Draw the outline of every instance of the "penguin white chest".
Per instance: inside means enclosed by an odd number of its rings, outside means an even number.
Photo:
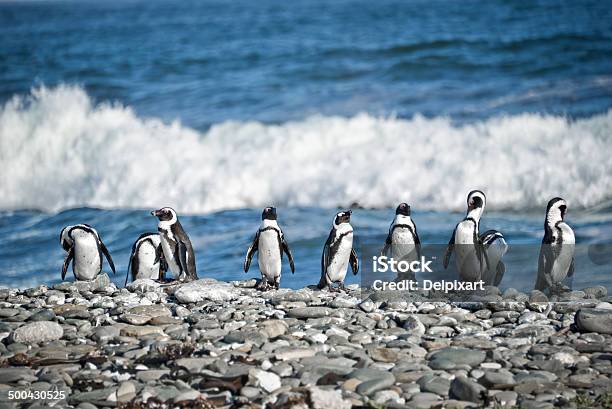
[[[260,233],[258,248],[258,264],[262,275],[270,279],[272,279],[280,276],[282,263],[281,258],[281,253],[278,232],[274,230],[267,230]]]
[[[138,260],[139,264],[136,278],[139,279],[149,278],[150,279],[159,279],[159,274],[160,264],[158,260],[156,263],[156,247],[148,241],[144,241],[140,246],[138,252]]]
[[[391,256],[397,261],[404,260],[411,261],[416,258],[416,248],[414,238],[410,230],[405,227],[398,227],[393,230],[391,250]]]
[[[330,281],[335,282],[343,282],[346,276],[350,256],[353,242],[353,232],[351,231],[344,235],[340,240],[338,244],[333,244],[338,246],[335,254],[332,254],[327,271]]]
[[[79,232],[74,235],[74,251],[73,270],[75,275],[78,280],[92,280],[101,272],[101,261],[100,252],[97,239],[93,234],[81,233]]]
[[[560,223],[559,228],[561,232],[560,237],[553,246],[553,250],[557,255],[553,264],[551,273],[553,282],[558,283],[562,282],[567,277],[575,252],[575,236],[572,229],[566,223]]]
[[[160,232],[161,244],[163,253],[169,268],[173,274],[174,278],[178,279],[180,274],[181,269],[179,265],[178,261],[175,257],[176,242],[172,232],[168,229]]]
[[[455,236],[456,265],[461,279],[465,281],[476,281],[480,279],[483,266],[483,260],[477,256],[474,239],[475,231],[475,226],[473,222],[469,220],[465,220],[458,224],[456,229]]]

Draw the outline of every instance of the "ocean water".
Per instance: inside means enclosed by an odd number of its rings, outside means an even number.
[[[556,195],[569,201],[569,220],[585,253],[594,243],[612,243],[612,11],[605,2],[485,2],[312,1],[264,2],[185,1],[180,3],[161,1],[38,1],[0,2],[0,287],[58,283],[64,255],[58,241],[59,230],[66,224],[88,223],[97,228],[119,267],[116,282],[122,285],[132,243],[140,233],[157,229],[149,210],[168,205],[176,208],[195,246],[199,275],[223,280],[257,276],[256,263],[246,276],[241,270],[242,258],[258,225],[262,206],[275,205],[296,259],[296,276],[285,271],[281,285],[296,288],[318,282],[321,250],[337,208],[354,207],[353,224],[362,247],[382,244],[396,204],[409,201],[423,242],[446,244],[454,226],[463,216],[466,192],[479,187],[489,198],[482,228],[501,229],[510,245],[508,272],[501,285],[528,289],[535,270],[546,202]],[[575,287],[600,284],[612,287],[612,265],[585,262],[576,268]]]

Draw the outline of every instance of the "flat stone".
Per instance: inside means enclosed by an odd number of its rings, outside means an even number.
[[[151,279],[138,279],[129,283],[126,288],[133,292],[144,293],[158,290],[161,284]]]
[[[599,285],[597,286],[588,287],[582,290],[585,294],[585,298],[594,299],[600,299],[606,297],[608,293],[607,288],[604,286]]]
[[[461,400],[475,402],[482,402],[486,392],[486,388],[473,381],[469,379],[464,376],[457,376],[451,383],[449,395],[451,398]]]
[[[388,348],[372,348],[368,350],[368,353],[373,360],[379,362],[395,362],[398,357],[398,352],[392,349]]]
[[[239,290],[229,283],[223,283],[208,279],[200,279],[181,285],[174,293],[174,297],[181,303],[195,303],[207,300],[217,302],[222,302],[234,300],[240,295]]]
[[[163,334],[162,328],[155,326],[144,326],[126,325],[120,328],[120,334],[124,336],[135,337],[137,338],[143,336],[153,334]]]
[[[214,363],[218,359],[214,357],[190,357],[188,358],[182,358],[175,361],[175,366],[182,367],[186,369],[191,373],[199,373],[206,367]]]
[[[489,370],[484,372],[484,375],[480,378],[479,382],[485,386],[492,389],[503,389],[510,388],[517,383],[516,382],[512,373],[511,372],[502,370],[498,371],[493,371]]]
[[[444,396],[448,395],[450,386],[450,380],[437,376],[433,374],[426,374],[418,379],[417,383],[420,387],[420,391],[434,393],[438,395]]]
[[[420,336],[424,335],[426,330],[425,325],[421,322],[417,316],[410,316],[403,322],[403,328],[407,330],[412,335]]]
[[[310,372],[318,374],[322,374],[332,373],[340,375],[347,375],[353,371],[353,367],[356,363],[356,361],[342,357],[338,358],[331,358],[318,355],[301,359],[300,364],[304,366],[301,372]]]
[[[510,391],[501,391],[494,394],[494,398],[496,402],[505,407],[508,406],[510,407],[515,405],[517,401],[518,395],[516,392]]]
[[[134,383],[129,381],[121,383],[117,391],[117,402],[127,402],[131,400],[136,397],[136,387]]]
[[[446,348],[433,352],[430,357],[430,367],[433,363],[434,367],[437,361],[449,361],[457,365],[467,365],[474,367],[478,365],[484,361],[486,357],[486,353],[482,351],[463,348],[449,347],[451,348]]]
[[[437,394],[426,392],[420,392],[414,394],[411,398],[408,407],[413,408],[429,408],[437,406],[440,403],[441,399]]]
[[[395,378],[392,373],[369,368],[364,368],[362,369],[357,369],[351,372],[348,377],[352,379],[356,379],[362,382],[357,387],[357,393],[364,395],[369,395],[375,392],[392,386],[395,382]]]
[[[28,318],[28,321],[50,321],[55,320],[56,316],[52,309],[44,309],[32,315]]]
[[[137,380],[144,382],[155,381],[159,379],[163,376],[168,375],[170,374],[170,370],[166,369],[159,369],[155,370],[149,370],[141,371],[137,372],[136,377]]]
[[[595,332],[605,334],[612,334],[612,310],[584,308],[577,311],[575,315],[575,324],[580,331],[587,332]]]
[[[28,368],[0,368],[0,384],[10,384],[15,383],[19,381],[34,381],[37,379],[34,375],[33,371]]]
[[[277,374],[259,369],[254,368],[249,371],[249,382],[253,385],[260,388],[269,393],[275,391],[281,387],[281,379]]]
[[[200,398],[201,394],[199,391],[195,390],[185,390],[187,391],[182,391],[172,400],[176,403],[181,402],[186,402],[193,401],[199,398]]]
[[[112,399],[116,400],[116,388],[112,388],[108,389],[103,389],[95,390],[88,392],[80,392],[74,393],[69,396],[70,403],[80,403],[84,402],[91,403],[97,406],[106,406],[111,403],[115,403]]]
[[[9,318],[18,315],[20,312],[20,310],[16,308],[0,308],[0,318]]]
[[[327,390],[316,387],[309,387],[311,404],[313,409],[349,409],[352,407],[352,403],[348,400],[343,399],[342,394],[340,390]]]
[[[325,307],[302,307],[300,308],[295,308],[291,309],[287,312],[287,316],[290,317],[299,319],[320,318],[325,317],[330,315],[335,311],[331,308]]]
[[[45,321],[38,321],[27,324],[16,329],[13,333],[12,338],[14,342],[29,344],[54,341],[62,338],[64,332],[62,326],[55,322]]]
[[[75,288],[81,293],[88,292],[92,292],[99,291],[103,290],[111,284],[109,276],[105,273],[100,273],[95,279],[88,281],[76,281],[69,283],[62,283],[68,285],[68,289]]]
[[[249,399],[252,400],[258,397],[261,393],[260,389],[258,388],[253,387],[249,386],[245,386],[241,388],[240,393],[243,397],[244,396]]]
[[[152,305],[146,305],[136,306],[129,309],[126,313],[122,314],[120,318],[124,321],[130,324],[137,325],[143,325],[150,321],[154,318],[167,317],[171,317],[172,315],[171,311],[166,307],[157,303]]]
[[[281,320],[267,320],[260,324],[261,331],[268,339],[273,339],[285,334],[288,328],[287,323]]]
[[[286,361],[287,360],[294,360],[313,356],[317,353],[314,349],[310,348],[284,348],[276,351],[275,358],[278,360]]]
[[[120,329],[114,326],[103,326],[95,329],[92,338],[97,341],[100,342],[108,341],[120,335]]]

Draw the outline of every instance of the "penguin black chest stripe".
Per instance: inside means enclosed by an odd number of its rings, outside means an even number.
[[[396,228],[404,228],[408,229],[413,237],[415,237],[415,234],[413,229],[411,225],[405,224],[397,224],[393,226],[390,233],[392,235]]]
[[[165,229],[161,228],[158,227],[158,232],[164,235],[167,240],[172,244],[172,247],[176,247],[178,243],[178,242],[175,238],[176,236],[172,233],[171,229],[170,231]]]
[[[282,251],[283,253],[282,244],[281,234],[280,230],[272,226],[268,226],[262,229],[258,229],[260,234],[267,231],[274,231],[276,234],[277,239],[278,243],[279,252],[282,259]]]
[[[353,233],[353,231],[348,231],[339,235],[333,242],[330,247],[330,263],[336,254],[342,242],[342,239],[346,236]]]

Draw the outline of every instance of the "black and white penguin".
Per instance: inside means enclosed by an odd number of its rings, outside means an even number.
[[[567,211],[567,204],[564,199],[557,197],[548,202],[544,227],[545,233],[543,238],[539,257],[538,274],[535,286],[535,289],[542,291],[548,290],[553,294],[559,294],[563,289],[563,281],[567,278],[572,278],[574,271],[575,236],[572,228],[563,220]]]
[[[159,219],[158,228],[160,236],[162,248],[165,260],[175,279],[183,281],[191,281],[197,279],[195,256],[191,242],[188,236],[182,227],[179,221],[175,210],[169,207],[165,207],[150,213]]]
[[[128,265],[128,269],[126,275],[125,286],[127,284],[130,274],[133,281],[137,279],[150,279],[163,281],[165,272],[167,271],[167,265],[163,253],[160,235],[156,233],[142,233],[133,245]]]
[[[98,232],[92,227],[86,224],[78,224],[80,225],[66,226],[60,233],[60,243],[63,249],[68,253],[64,261],[62,271],[62,280],[64,280],[66,273],[71,262],[75,278],[80,281],[86,281],[93,280],[102,270],[103,262],[102,255],[104,254],[114,274],[115,274],[115,266],[108,250],[100,238]]]
[[[396,215],[390,226],[388,234],[381,255],[388,255],[397,262],[402,261],[412,262],[420,259],[421,255],[421,245],[416,226],[411,217],[411,209],[409,205],[405,203],[401,203],[396,209]],[[398,274],[398,279],[404,279],[413,280],[416,278],[414,273]]]
[[[272,207],[266,207],[262,213],[262,221],[247,252],[244,263],[244,268],[245,274],[249,269],[253,255],[258,251],[258,263],[262,278],[260,285],[260,289],[266,290],[271,285],[278,290],[279,287],[281,274],[282,256],[284,251],[287,255],[292,274],[295,272],[293,257],[287,242],[284,237],[283,233],[277,222],[277,215],[276,208]]]
[[[344,289],[344,280],[350,263],[353,273],[356,275],[359,269],[359,264],[356,252],[353,248],[353,229],[350,224],[351,210],[347,210],[338,213],[335,217],[332,227],[323,250],[321,262],[321,278],[317,288],[323,289],[326,285],[330,291],[339,291],[332,288],[333,283],[338,283],[340,291]]]
[[[467,199],[467,215],[461,222],[457,224],[448,245],[443,264],[447,269],[453,249],[456,252],[456,265],[461,281],[473,282],[483,280],[485,285],[499,285],[505,271],[505,266],[501,259],[506,252],[508,247],[502,234],[495,230],[489,230],[482,234],[479,233],[480,220],[486,204],[486,198],[483,192],[479,190],[469,192]]]

